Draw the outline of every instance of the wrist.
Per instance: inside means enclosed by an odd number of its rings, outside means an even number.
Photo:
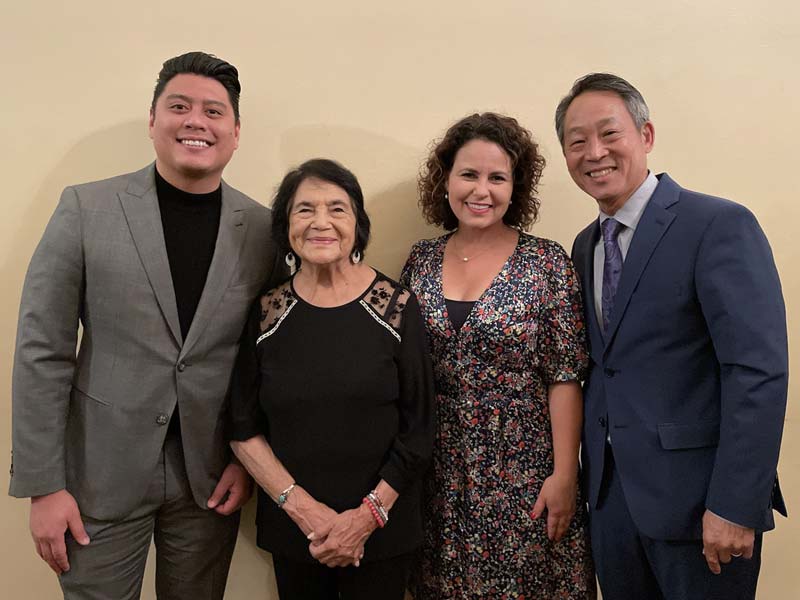
[[[366,502],[362,502],[362,504],[356,509],[356,513],[360,522],[364,527],[364,529],[369,531],[370,533],[379,528],[382,527],[372,510]]]
[[[292,493],[298,485],[294,482],[285,488],[276,496],[275,501],[280,508],[284,507],[290,497]]]
[[[577,483],[577,465],[573,468],[567,467],[555,467],[551,475],[553,479],[563,483]]]
[[[308,508],[309,504],[308,500],[311,498],[305,490],[298,485],[296,485],[288,495],[284,503],[278,506],[286,513],[295,521]]]
[[[29,497],[31,504],[34,504],[44,500],[58,496],[65,496],[63,495],[71,496],[67,490],[63,488],[49,493]]]

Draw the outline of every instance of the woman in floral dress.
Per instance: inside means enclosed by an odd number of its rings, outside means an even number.
[[[587,360],[579,285],[568,256],[557,243],[522,233],[536,219],[539,203],[535,190],[545,163],[531,134],[510,117],[485,112],[467,117],[452,126],[431,153],[419,179],[420,203],[427,221],[451,232],[444,236],[415,243],[400,278],[418,297],[433,357],[437,395],[438,427],[432,473],[428,479],[423,554],[414,592],[417,600],[489,598],[506,599],[594,599],[595,587],[587,533],[585,509],[578,490],[578,454],[583,404],[578,381],[583,377]]]

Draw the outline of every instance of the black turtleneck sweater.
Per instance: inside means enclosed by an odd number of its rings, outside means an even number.
[[[189,330],[204,288],[209,268],[214,254],[220,221],[221,205],[221,187],[207,194],[194,194],[183,191],[170,184],[156,171],[156,187],[166,248],[177,305],[181,332],[184,342]],[[169,428],[174,434],[179,431],[177,406]]]

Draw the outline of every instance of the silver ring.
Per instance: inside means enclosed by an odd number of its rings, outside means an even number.
[[[743,554],[741,553],[731,553],[731,557],[736,558],[742,557]]]

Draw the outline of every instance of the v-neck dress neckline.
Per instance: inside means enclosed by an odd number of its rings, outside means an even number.
[[[502,277],[506,276],[512,265],[514,260],[520,249],[525,234],[520,233],[514,248],[490,283],[475,301],[464,323],[457,329],[450,319],[443,288],[443,272],[444,254],[447,244],[453,233],[441,237],[441,244],[438,250],[438,266],[434,279],[436,283],[436,300],[441,310],[445,322],[445,328],[453,335],[457,337],[468,334],[472,329],[471,324],[474,320],[477,313],[485,302],[486,296],[500,283]]]

